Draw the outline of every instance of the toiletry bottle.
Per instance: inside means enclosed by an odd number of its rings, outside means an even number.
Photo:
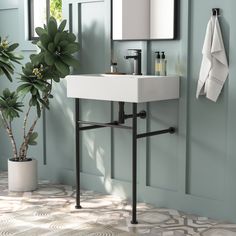
[[[117,63],[115,62],[111,62],[111,71],[109,72],[113,73],[117,73]]]
[[[160,65],[160,52],[158,51],[156,52],[154,53],[156,53],[155,64],[155,75],[160,75],[160,68],[161,70]]]
[[[167,72],[166,71],[166,63],[165,54],[163,51],[161,56],[160,63],[160,75],[162,76],[166,76]]]

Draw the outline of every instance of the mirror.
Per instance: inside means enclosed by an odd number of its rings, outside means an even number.
[[[112,0],[112,31],[113,40],[152,40],[175,39],[176,35],[176,10],[177,0]]]

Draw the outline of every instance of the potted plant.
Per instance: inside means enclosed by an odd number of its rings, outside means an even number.
[[[8,161],[8,179],[10,191],[31,191],[36,189],[37,185],[37,163],[35,159],[31,158],[27,155],[29,146],[37,144],[36,140],[39,135],[35,131],[36,124],[40,118],[43,109],[49,109],[50,99],[53,99],[52,90],[53,82],[59,83],[61,79],[70,74],[70,66],[74,67],[78,67],[78,60],[75,59],[72,54],[78,51],[79,47],[74,34],[64,30],[66,25],[66,20],[63,20],[59,26],[57,26],[57,21],[51,16],[47,24],[44,28],[38,27],[36,29],[39,39],[33,42],[39,47],[40,53],[30,55],[30,62],[26,63],[18,80],[20,83],[16,90],[11,92],[9,89],[5,89],[0,97],[0,113],[2,121],[11,142],[13,155]],[[13,66],[11,61],[19,63],[20,57],[12,52],[19,44],[8,45],[5,40],[5,50],[14,56],[7,59],[11,66],[11,69],[0,56],[0,67],[5,75],[12,81],[11,74],[13,74]],[[23,137],[18,148],[16,142],[14,135],[12,123],[14,119],[20,117],[23,113],[23,107],[25,107],[25,112],[23,122]],[[8,69],[1,67],[1,61]],[[33,115],[31,113],[35,114],[33,121],[29,117]],[[25,99],[29,99],[28,103]]]

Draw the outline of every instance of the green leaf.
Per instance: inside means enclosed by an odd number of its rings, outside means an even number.
[[[34,87],[31,87],[31,91],[30,89],[32,95],[37,95],[38,90]]]
[[[38,65],[38,55],[34,54],[31,54],[30,57],[31,62],[35,65]]]
[[[79,50],[79,46],[78,43],[72,43],[68,44],[68,45],[64,47],[64,49],[62,53],[68,54],[72,54],[78,51]]]
[[[30,136],[30,139],[34,140],[38,137],[38,133],[37,132],[33,132]]]
[[[23,112],[23,110],[20,109],[19,107],[23,107],[23,104],[20,105],[17,105],[17,107],[15,107],[15,110],[20,111],[20,112]],[[18,106],[20,106],[18,107]]]
[[[13,72],[14,65],[7,59],[5,62],[4,60],[2,57],[3,60],[0,60],[0,63],[1,67],[4,67],[9,70]]]
[[[48,44],[50,41],[50,37],[46,34],[42,34],[39,39],[40,39],[40,41],[44,48],[47,48]]]
[[[53,55],[51,53],[47,51],[46,53],[45,51],[44,58],[47,65],[53,65],[55,63],[55,59]]]
[[[27,83],[28,84],[23,84],[18,87],[17,90],[18,94],[22,89],[24,89],[29,86],[31,87],[31,85]]]
[[[60,83],[60,77],[56,76],[55,77],[54,75],[53,80],[58,83],[59,81]]]
[[[1,110],[3,114],[7,120],[12,121],[14,118],[19,117],[19,112],[21,112],[23,111],[19,108],[23,106],[24,105],[20,102],[17,102],[18,97],[16,92],[10,92],[10,90],[9,89],[5,89],[3,92],[3,96],[0,96],[0,102]]]
[[[42,53],[38,53],[40,54],[35,54],[37,55],[33,54],[31,55],[30,58],[33,64],[36,65],[42,64],[44,61],[44,54]]]
[[[14,52],[9,52],[8,55],[10,56],[10,60],[11,58],[20,60],[24,59],[24,56],[22,54]]]
[[[56,45],[55,47],[54,42],[53,44],[52,42],[48,44],[48,48],[49,52],[54,53],[55,51]]]
[[[10,45],[7,50],[10,52],[10,51],[14,51],[19,45],[18,43],[13,43],[15,44]]]
[[[10,90],[7,88],[3,90],[3,96],[5,97],[9,97],[11,94]]]
[[[62,38],[62,33],[61,32],[57,32],[54,38],[54,43],[57,45],[60,41]]]
[[[33,132],[29,137],[28,144],[31,145],[35,145],[38,143],[34,140],[38,137],[38,133],[37,132]]]
[[[64,76],[68,75],[69,74],[70,74],[69,66],[68,66],[64,63],[59,60],[57,60],[56,62],[55,60],[55,65],[58,71]]]
[[[76,36],[72,33],[68,33],[67,37],[70,42],[74,42],[76,40]]]
[[[12,61],[18,64],[21,64],[17,59],[11,58],[11,62]]]
[[[9,72],[12,74],[13,74],[14,70],[14,65],[13,67],[12,63],[8,62],[9,63],[1,62],[0,60],[0,68],[4,68]]]
[[[61,55],[61,60],[66,64],[73,67],[78,68],[79,66],[79,61],[74,58],[73,56],[67,55],[63,55],[62,57]]]
[[[43,85],[39,85],[41,84],[34,83],[33,86],[37,89],[41,91],[44,91],[45,90],[45,86]]]
[[[7,64],[9,60],[7,58],[3,57],[0,56],[0,62],[5,63],[3,64]]]
[[[8,58],[9,58],[9,55],[3,51],[1,51],[2,55],[3,55]]]
[[[40,105],[37,101],[36,109],[37,107],[37,114],[40,119],[41,116],[41,110]]]
[[[45,48],[40,40],[35,44],[40,48],[40,49],[45,50]],[[47,45],[47,44],[46,43],[46,45]]]
[[[41,35],[46,33],[46,30],[40,27],[36,27],[35,31],[39,37],[40,35],[41,37]]]
[[[53,21],[56,25],[57,28],[57,21],[54,16],[50,16],[49,21]]]
[[[6,76],[11,82],[13,81],[10,73],[3,67],[1,68],[3,72]]]
[[[25,67],[22,68],[23,73],[28,76],[32,75],[33,65],[31,63],[27,63],[26,62]]]
[[[67,46],[69,42],[66,40],[62,40],[59,44],[59,46],[63,47]]]
[[[58,29],[58,31],[63,31],[65,28],[67,21],[65,20],[63,20],[59,26]]]
[[[19,89],[18,87],[18,92],[20,96],[24,96],[28,94],[30,91],[32,87],[31,85],[27,85],[29,86],[24,86],[26,87]]]
[[[30,106],[36,106],[38,102],[37,101],[37,97],[33,95],[30,100],[29,103]]]
[[[52,17],[50,17],[48,24],[48,32],[51,37],[54,38],[57,32],[57,25],[56,20]]]
[[[28,143],[29,145],[33,146],[37,145],[37,142],[35,141],[30,141],[32,142]]]

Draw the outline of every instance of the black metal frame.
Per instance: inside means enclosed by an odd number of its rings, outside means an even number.
[[[40,38],[38,37],[34,37],[34,29],[35,31],[34,22],[34,0],[28,0],[28,36],[29,40],[34,40]],[[46,21],[48,21],[50,14],[50,0],[45,0],[46,4]]]
[[[175,128],[171,127],[167,129],[151,132],[137,134],[137,119],[138,117],[143,119],[146,118],[146,111],[141,111],[137,114],[137,103],[132,103],[132,114],[127,115],[124,111],[124,102],[119,102],[119,120],[108,123],[102,123],[86,121],[82,121],[79,119],[80,113],[80,108],[79,99],[76,99],[75,104],[76,117],[75,115],[76,137],[75,136],[76,141],[76,204],[75,209],[81,209],[80,198],[80,131],[84,131],[92,129],[103,128],[107,127],[114,128],[128,129],[132,130],[132,215],[131,224],[138,224],[137,217],[137,141],[139,138],[143,138],[152,136],[157,135],[168,133],[172,134],[176,132]],[[123,125],[126,119],[130,119],[128,118],[132,118],[132,126],[127,126]],[[79,127],[82,124],[88,125],[83,127]]]

